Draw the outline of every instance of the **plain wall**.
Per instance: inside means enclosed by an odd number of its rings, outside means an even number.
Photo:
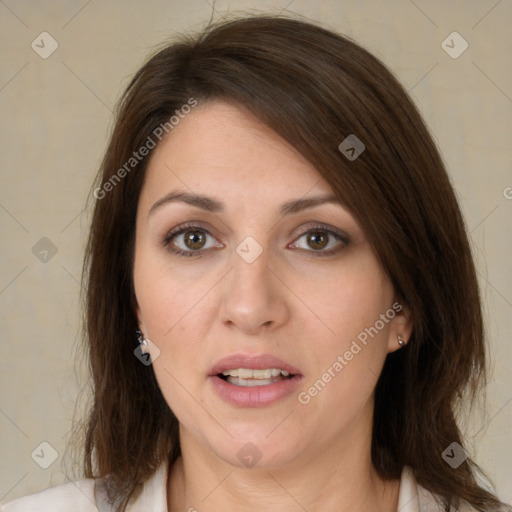
[[[512,392],[510,369],[512,362],[512,264],[512,180],[510,147],[512,100],[510,56],[512,52],[512,5],[510,1],[343,0],[217,1],[214,10],[207,0],[126,0],[36,1],[7,0],[0,4],[1,63],[0,67],[1,157],[0,219],[2,246],[0,254],[1,367],[0,432],[0,501],[12,499],[64,481],[69,470],[62,465],[79,390],[87,383],[84,362],[75,366],[74,359],[80,335],[79,301],[81,261],[91,210],[84,210],[94,176],[107,144],[115,102],[133,74],[153,48],[177,32],[201,29],[213,15],[216,20],[228,11],[241,10],[298,13],[355,39],[383,60],[412,95],[438,143],[461,202],[474,247],[485,306],[493,374],[489,385],[487,417],[476,419],[467,427],[472,454],[493,480],[501,498],[512,503]],[[441,44],[455,30],[468,42],[468,48],[457,58],[451,57]],[[40,34],[46,30],[58,43],[58,49],[44,60],[30,45],[35,40],[41,52],[51,49],[47,35],[43,49]],[[51,450],[41,442],[47,442],[57,451],[58,459],[46,470],[34,462],[41,451],[50,458]],[[462,41],[448,39],[452,53],[460,50]]]

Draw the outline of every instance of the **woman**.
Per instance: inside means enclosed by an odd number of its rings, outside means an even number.
[[[455,418],[461,397],[473,398],[485,378],[485,351],[477,281],[464,224],[450,181],[428,131],[405,91],[377,59],[351,41],[309,23],[265,15],[212,26],[197,38],[184,39],[161,50],[136,73],[122,100],[113,134],[93,194],[96,200],[85,268],[87,280],[87,329],[95,396],[85,440],[85,478],[3,506],[2,511],[51,510],[173,511],[264,510],[481,511],[505,509],[480,478],[476,464],[468,457]]]

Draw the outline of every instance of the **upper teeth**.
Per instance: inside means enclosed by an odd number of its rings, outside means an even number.
[[[237,369],[232,369],[223,371],[222,374],[225,376],[238,377],[245,379],[255,378],[256,379],[268,379],[279,376],[280,374],[285,377],[289,376],[291,374],[287,371],[273,368],[260,370],[258,369],[252,369],[241,368]]]

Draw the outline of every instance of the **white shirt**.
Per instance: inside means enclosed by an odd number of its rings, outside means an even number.
[[[0,512],[109,512],[109,508],[102,502],[101,493],[101,488],[95,479],[83,479],[56,486],[32,495],[21,498],[0,506]],[[163,462],[155,473],[144,483],[141,492],[128,505],[127,512],[167,512],[167,480],[168,462]],[[432,493],[426,490],[417,483],[412,471],[409,467],[405,466],[401,477],[397,512],[444,512]],[[462,512],[477,512],[474,508],[467,505],[459,510]]]

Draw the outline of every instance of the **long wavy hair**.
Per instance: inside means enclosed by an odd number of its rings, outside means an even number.
[[[400,300],[411,309],[415,327],[407,347],[388,355],[376,387],[371,456],[375,468],[383,479],[399,478],[405,464],[411,467],[419,484],[438,495],[445,507],[457,507],[465,501],[481,511],[497,509],[501,502],[477,482],[478,467],[470,457],[455,470],[443,460],[442,453],[453,441],[465,446],[457,421],[462,399],[473,399],[486,382],[486,356],[481,308],[476,274],[464,221],[442,159],[416,107],[389,70],[377,58],[351,40],[309,22],[278,16],[254,16],[211,24],[197,36],[186,35],[158,50],[133,77],[117,107],[116,120],[94,189],[95,204],[84,267],[86,311],[85,328],[94,395],[85,433],[85,475],[105,479],[116,510],[123,511],[138,485],[150,477],[162,461],[173,462],[180,454],[178,421],[163,398],[151,366],[144,366],[134,355],[137,325],[133,281],[134,232],[138,201],[150,154],[143,157],[137,152],[164,126],[170,131],[169,118],[193,98],[200,104],[219,99],[248,110],[292,145],[311,162],[361,224]],[[353,133],[366,147],[357,159],[350,161],[339,149],[340,142]]]

